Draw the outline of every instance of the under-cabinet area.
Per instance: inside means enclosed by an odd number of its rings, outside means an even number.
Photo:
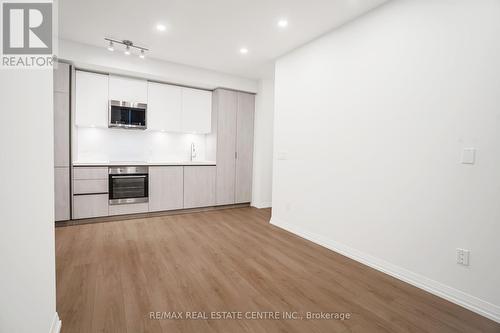
[[[119,75],[78,69],[73,65],[60,62],[54,72],[55,190],[56,201],[55,212],[56,221],[74,220],[128,214],[157,212],[250,203],[252,196],[253,143],[255,100],[254,94],[222,88],[209,89],[184,86]]]

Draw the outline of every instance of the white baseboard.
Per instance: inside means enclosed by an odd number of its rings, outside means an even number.
[[[61,320],[60,320],[57,312],[55,312],[51,327],[49,333],[60,333],[61,328],[62,324]]]
[[[461,306],[490,319],[500,323],[500,307],[496,305],[483,300],[446,285],[390,263],[339,243],[325,238],[324,236],[306,231],[299,227],[280,221],[273,217],[270,222],[272,224],[308,240],[366,265],[417,287]]]
[[[272,203],[270,202],[253,202],[252,201],[251,206],[259,209],[268,208],[272,207]]]

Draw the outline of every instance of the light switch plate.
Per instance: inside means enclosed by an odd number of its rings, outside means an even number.
[[[285,151],[279,151],[277,154],[277,159],[280,160],[287,160],[288,156],[288,153]]]
[[[463,149],[462,158],[462,164],[474,164],[475,162],[476,149],[474,148],[465,148]]]
[[[456,251],[457,258],[456,259],[458,264],[466,266],[469,266],[469,263],[470,251],[466,249],[457,248]]]

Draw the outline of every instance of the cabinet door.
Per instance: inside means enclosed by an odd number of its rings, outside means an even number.
[[[120,76],[113,75],[109,75],[109,99],[114,100],[131,102],[148,103],[147,90],[147,80],[134,79]]]
[[[76,219],[91,218],[95,217],[108,216],[108,194],[101,194],[97,195],[73,195],[73,218]]]
[[[57,62],[55,70],[54,68],[54,91],[57,92],[69,93],[69,90],[70,68],[69,64]]]
[[[148,98],[147,123],[148,129],[152,130],[176,132],[181,132],[182,94],[182,88],[177,86],[150,82],[148,85]]]
[[[107,215],[111,216],[120,215],[131,214],[146,213],[150,210],[149,209],[147,201],[146,203],[125,204],[119,205],[110,205],[108,210],[109,214]]]
[[[236,159],[235,192],[235,203],[245,203],[251,201],[252,193],[252,180],[253,158],[253,151],[254,121],[255,99],[255,95],[240,92],[238,95],[238,107],[237,116]]]
[[[211,118],[212,96],[212,92],[208,91],[188,88],[182,88],[182,131],[189,133],[211,133]]]
[[[56,167],[69,167],[70,146],[70,109],[69,105],[70,101],[68,92],[54,92],[54,163]]]
[[[235,162],[236,140],[236,122],[238,103],[238,93],[233,91],[218,89],[215,93],[215,97],[216,101],[214,105],[217,109],[213,114],[217,114],[217,138],[216,159],[217,163],[216,192],[216,205],[234,204],[235,200]]]
[[[75,123],[77,126],[88,127],[108,127],[108,75],[98,74],[80,71],[76,71],[75,88],[76,91],[75,96],[76,101],[75,106]]]
[[[108,193],[109,189],[108,184],[108,179],[88,179],[83,180],[75,179],[73,182],[73,195],[82,194],[101,194]]]
[[[216,166],[184,166],[184,208],[189,208],[215,206],[215,190]]]
[[[64,221],[70,219],[70,184],[69,167],[64,167],[62,168],[55,168],[54,178],[55,184],[54,188],[55,194],[54,198],[55,202],[55,221]]]
[[[179,209],[183,208],[183,166],[160,166],[158,167],[149,167],[149,211],[162,211]]]
[[[108,178],[108,167],[74,167],[73,170],[73,179],[75,180],[79,180],[100,179],[107,180]]]

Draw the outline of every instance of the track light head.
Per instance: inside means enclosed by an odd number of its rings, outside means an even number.
[[[146,58],[145,57],[145,52],[149,50],[148,49],[144,47],[135,45],[132,41],[128,40],[119,40],[105,37],[104,39],[109,43],[107,47],[108,51],[114,51],[115,49],[115,44],[121,45],[125,46],[124,54],[128,56],[132,54],[132,49],[136,49],[140,52],[139,57],[142,59]]]

